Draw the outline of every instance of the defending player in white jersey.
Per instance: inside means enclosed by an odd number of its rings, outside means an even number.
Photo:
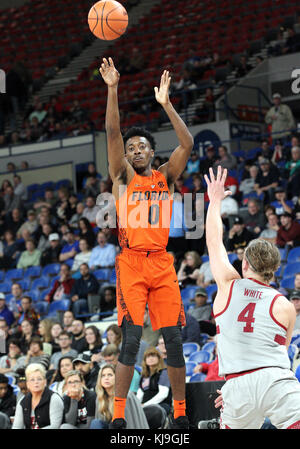
[[[219,375],[225,377],[226,382],[221,391],[223,400],[220,423],[220,428],[243,429],[260,429],[267,416],[274,426],[279,429],[300,428],[300,384],[291,369],[287,349],[290,343],[295,320],[295,308],[284,296],[268,285],[280,264],[280,253],[275,245],[261,239],[256,239],[250,242],[245,251],[242,267],[243,279],[230,263],[223,242],[223,226],[220,212],[222,200],[232,193],[224,189],[227,172],[219,166],[216,177],[210,168],[210,179],[205,175],[210,200],[206,222],[206,239],[211,269],[218,287],[218,292],[213,305],[213,313],[216,320],[219,364]]]

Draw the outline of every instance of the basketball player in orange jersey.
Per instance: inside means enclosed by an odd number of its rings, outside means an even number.
[[[220,212],[222,200],[232,192],[223,189],[227,174],[219,165],[217,176],[210,168],[210,179],[205,175],[210,203],[208,208],[206,222],[206,239],[211,269],[218,288],[218,292],[213,305],[213,310],[217,331],[219,375],[225,377],[226,382],[221,391],[221,395],[216,402],[217,407],[223,399],[220,418],[221,428],[242,429],[260,429],[266,417],[279,429],[300,429],[300,384],[292,371],[287,349],[290,343],[296,317],[294,307],[284,296],[269,285],[280,264],[280,253],[275,245],[262,239],[253,239],[246,247],[242,264],[243,279],[230,263],[223,242],[223,226]]]
[[[120,76],[111,58],[104,60],[99,70],[108,88],[106,120],[109,172],[113,182],[112,192],[115,197],[119,227],[119,239],[122,250],[116,261],[118,322],[123,335],[121,352],[116,370],[116,380],[114,412],[111,428],[119,429],[126,428],[125,413],[126,398],[130,385],[141,338],[145,308],[148,303],[153,330],[161,329],[167,351],[168,373],[173,395],[174,414],[170,427],[175,428],[188,428],[188,420],[185,413],[185,364],[183,355],[181,335],[181,326],[185,325],[185,316],[172,256],[166,252],[171,214],[171,196],[174,191],[174,183],[184,170],[193,146],[193,139],[185,124],[172,106],[169,97],[170,76],[166,70],[162,74],[159,88],[155,87],[155,98],[163,107],[173,126],[180,144],[173,152],[168,162],[159,167],[158,171],[151,169],[151,161],[154,155],[155,142],[150,133],[145,130],[137,128],[129,130],[123,139],[121,134],[118,101],[118,84]],[[160,386],[157,396],[157,403],[162,402],[166,389]]]

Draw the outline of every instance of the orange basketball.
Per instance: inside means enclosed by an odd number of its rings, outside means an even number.
[[[91,8],[88,15],[88,19],[89,27],[92,33],[98,38],[105,40],[113,40],[118,38],[125,33],[128,25],[128,15],[126,9],[118,2],[114,0],[101,0],[94,4]]]

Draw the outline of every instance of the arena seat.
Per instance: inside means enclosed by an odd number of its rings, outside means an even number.
[[[294,247],[296,248],[292,248],[288,253],[287,257],[287,261],[288,265],[290,263],[300,262],[300,247]],[[300,263],[299,265],[299,273],[300,271]]]
[[[203,350],[199,350],[201,351],[196,351],[192,353],[189,357],[188,361],[190,362],[192,361],[198,363],[208,363],[211,359],[211,353],[207,351]]]
[[[294,283],[295,277],[293,276],[291,277],[285,278],[281,280],[280,285],[283,288],[289,289],[293,289],[294,287]]]
[[[187,361],[185,367],[186,365],[186,377],[189,377],[193,375],[194,368],[197,366],[197,363],[192,361]]]
[[[217,344],[213,341],[211,341],[206,343],[202,346],[201,350],[204,350],[209,352],[212,353],[214,352],[216,345]]]
[[[283,278],[290,277],[294,276],[296,273],[300,272],[300,263],[298,262],[295,262],[291,263],[287,263],[287,264],[284,269],[283,276]]]
[[[299,382],[300,382],[300,365],[298,365],[295,372],[295,375]]]
[[[190,377],[189,382],[201,382],[205,381],[206,377],[206,374],[202,373],[196,373],[194,374]]]
[[[49,306],[48,302],[42,301],[38,302],[37,301],[34,305],[34,308],[40,316],[42,318],[46,317],[48,312]]]
[[[183,343],[183,351],[184,357],[189,358],[192,353],[200,350],[200,347],[198,343],[194,342],[191,342],[187,343]]]
[[[54,302],[50,303],[48,312],[47,317],[49,318],[55,316],[57,311],[64,311],[69,310],[70,304],[70,300],[68,299],[61,299],[63,300],[52,301]]]

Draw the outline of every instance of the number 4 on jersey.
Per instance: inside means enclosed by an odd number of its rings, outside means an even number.
[[[256,306],[256,303],[249,303],[241,312],[238,317],[238,322],[245,322],[246,324],[247,325],[243,328],[243,332],[253,332],[254,329],[253,324],[255,321],[254,315],[254,311]]]

